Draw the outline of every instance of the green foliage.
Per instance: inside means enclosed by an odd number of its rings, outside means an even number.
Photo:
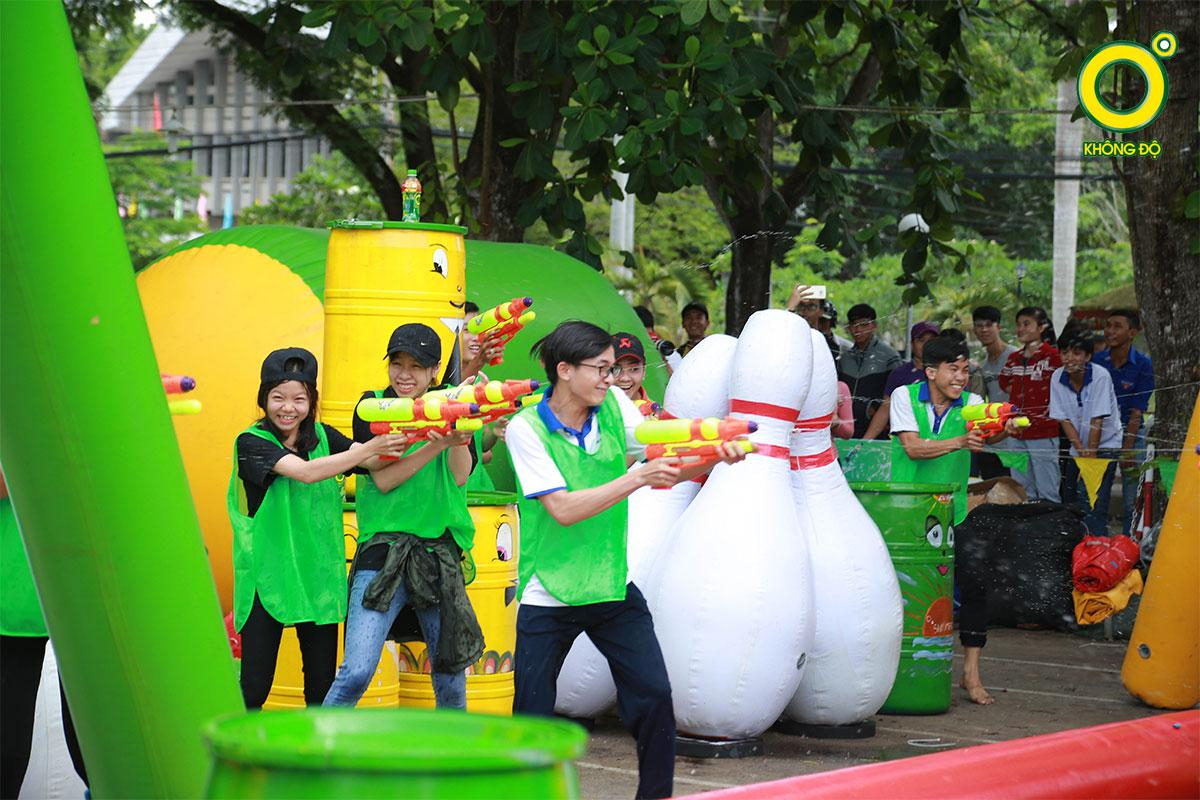
[[[686,338],[681,329],[680,310],[689,302],[697,300],[706,304],[710,310],[711,330],[719,330],[723,323],[723,310],[720,303],[722,293],[709,273],[685,263],[664,264],[647,258],[640,248],[637,255],[626,254],[623,267],[607,269],[605,274],[616,289],[626,296],[632,305],[646,306],[654,313],[657,331],[678,344]]]
[[[190,158],[182,157],[178,161],[150,155],[146,157],[108,158],[106,162],[114,192],[128,207],[136,203],[137,215],[127,214],[122,222],[134,269],[141,268],[177,244],[207,230],[195,212],[195,204],[200,192],[200,180],[195,176]],[[158,133],[141,132],[121,136],[114,145],[106,148],[106,152],[160,148],[167,147],[166,137]],[[173,219],[177,197],[183,201],[184,213],[182,220]]]
[[[972,249],[965,272],[956,275],[943,264],[927,264],[925,278],[933,287],[932,295],[920,299],[913,307],[913,321],[928,319],[970,332],[972,309],[981,305],[994,305],[1002,310],[1001,327],[1009,341],[1014,340],[1015,313],[1022,305],[1050,306],[1053,268],[1049,259],[1017,259],[1010,256],[1003,246],[993,241],[971,241],[962,244]],[[774,305],[782,307],[795,284],[823,284],[840,311],[839,325],[845,325],[845,315],[851,305],[866,302],[878,312],[881,335],[899,349],[904,345],[907,308],[896,280],[901,271],[901,254],[880,255],[865,262],[860,276],[847,280],[831,278],[820,267],[825,253],[816,253],[800,241],[784,258],[784,267],[777,272],[773,290]],[[1076,295],[1083,300],[1111,287],[1129,284],[1133,278],[1127,242],[1113,247],[1080,251],[1077,268]],[[1018,263],[1024,263],[1027,271],[1021,283],[1021,296],[1016,295]],[[802,240],[809,236],[807,228]]]
[[[136,24],[135,13],[149,7],[141,0],[63,0],[90,101],[96,101],[101,97],[103,89],[149,32],[149,28]]]
[[[243,224],[282,224],[309,227],[322,227],[330,220],[351,218],[378,219],[383,216],[382,207],[374,193],[346,158],[336,151],[330,158],[315,157],[308,167],[293,178],[288,191],[274,194],[265,205],[257,204],[243,210],[239,221]]]

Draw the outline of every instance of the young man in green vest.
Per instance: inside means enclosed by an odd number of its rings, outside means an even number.
[[[540,404],[520,412],[510,424],[506,438],[520,490],[521,536],[520,577],[515,664],[515,713],[553,715],[558,674],[575,637],[585,632],[611,665],[622,720],[637,742],[639,765],[638,799],[672,795],[675,728],[669,681],[647,604],[637,586],[627,582],[626,540],[628,496],[643,486],[667,486],[702,475],[710,466],[680,467],[677,459],[657,459],[628,471],[628,465],[644,451],[632,432],[644,419],[628,397],[612,383],[619,372],[609,334],[591,323],[574,321],[563,323],[535,346],[551,384]],[[745,453],[727,445],[723,461],[741,461]]]
[[[978,431],[968,431],[961,413],[963,406],[981,403],[983,398],[964,390],[970,378],[969,352],[966,343],[950,336],[942,335],[926,343],[922,358],[925,381],[896,388],[891,395],[892,466],[891,477],[894,482],[951,484],[955,487],[953,525],[959,525],[967,516],[966,489],[970,471],[970,454],[982,451],[985,443],[996,443],[1016,430],[1014,421],[1009,420],[1004,431],[986,440]],[[966,653],[962,685],[974,703],[988,704],[993,701],[984,689],[979,671],[979,661],[986,638],[986,608],[964,603],[960,623],[960,637]],[[976,618],[975,610],[983,611],[983,619]]]

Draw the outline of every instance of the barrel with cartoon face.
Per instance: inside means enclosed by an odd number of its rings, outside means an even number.
[[[882,534],[895,567],[903,601],[904,621],[900,660],[896,680],[880,712],[895,714],[932,714],[945,712],[950,706],[953,644],[953,591],[954,543],[952,486],[936,484],[878,483],[852,483],[851,488]]]
[[[354,407],[363,391],[387,384],[384,354],[390,334],[398,325],[421,322],[438,332],[442,353],[441,368],[433,383],[457,379],[461,356],[459,342],[465,299],[465,228],[449,225],[348,220],[332,222],[327,255],[324,294],[325,325],[320,408],[321,419],[349,435]]]

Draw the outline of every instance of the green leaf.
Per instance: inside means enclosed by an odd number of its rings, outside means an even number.
[[[688,37],[685,43],[685,54],[689,60],[694,62],[700,51],[700,40],[695,36],[693,35]]]
[[[303,16],[302,23],[303,27],[316,28],[321,27],[335,16],[337,12],[337,8],[334,4],[329,4],[310,11]]]
[[[460,92],[458,83],[456,82],[448,85],[438,93],[439,104],[444,110],[448,112],[454,109],[457,105]]]
[[[826,7],[824,15],[824,28],[826,36],[831,39],[836,38],[841,29],[844,22],[844,8],[839,5],[831,5]]]
[[[612,64],[619,65],[625,65],[632,64],[635,60],[632,56],[616,51],[611,51],[606,53],[606,57]]]
[[[1093,0],[1086,4],[1082,12],[1080,23],[1081,36],[1083,43],[1097,45],[1108,38],[1109,30],[1109,22],[1107,12],[1103,4],[1097,0]]]
[[[708,5],[708,9],[713,18],[719,22],[724,23],[728,21],[730,17],[730,13],[728,8],[722,0],[709,0]]]
[[[703,128],[703,124],[701,120],[690,116],[685,116],[680,119],[680,132],[687,136],[691,136],[699,132]]]
[[[610,30],[603,24],[597,26],[593,32],[593,37],[600,50],[605,50],[610,40]]]
[[[586,56],[594,56],[598,53],[589,40],[580,39],[577,44],[577,48],[580,53]]]
[[[956,212],[958,208],[958,204],[952,194],[944,188],[938,187],[935,192],[936,199],[940,207],[947,213],[952,214]]]
[[[918,272],[924,267],[927,261],[928,254],[927,245],[923,242],[908,249],[902,258],[901,264],[904,271],[910,274]]]
[[[1188,219],[1196,219],[1200,218],[1200,190],[1190,192],[1185,201],[1184,208],[1184,216]]]
[[[518,93],[537,88],[539,84],[534,81],[519,81],[508,85],[505,90],[511,93]]]
[[[683,0],[682,4],[679,11],[681,21],[685,27],[693,27],[703,20],[708,10],[708,0]]]
[[[503,148],[510,148],[515,147],[528,141],[528,139],[521,137],[517,137],[513,138],[505,139],[499,142],[499,146]]]
[[[361,47],[366,48],[375,43],[379,37],[379,32],[373,20],[369,19],[365,19],[357,26],[356,33],[356,39]]]
[[[658,21],[654,16],[646,15],[639,15],[634,27],[633,32],[636,36],[644,36],[654,31],[658,25]]]

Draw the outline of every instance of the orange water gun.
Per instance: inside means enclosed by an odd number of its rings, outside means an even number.
[[[978,431],[985,439],[990,438],[1004,431],[1007,421],[1012,419],[1018,428],[1028,427],[1031,423],[1028,417],[1019,415],[1017,408],[1010,403],[997,403],[992,403],[965,405],[962,407],[961,414],[966,423],[968,431]]]
[[[490,344],[507,345],[522,328],[537,317],[534,311],[527,311],[533,304],[533,297],[516,298],[480,313],[467,322],[466,328],[468,332],[480,336]],[[499,354],[488,362],[491,367],[502,363],[503,356]]]
[[[412,442],[427,440],[432,432],[446,434],[455,431],[474,431],[483,428],[483,421],[477,418],[479,411],[478,404],[453,401],[438,396],[417,398],[365,398],[359,402],[356,410],[359,417],[370,424],[370,430],[374,435],[403,434]],[[381,456],[381,460],[396,460],[395,456]]]

